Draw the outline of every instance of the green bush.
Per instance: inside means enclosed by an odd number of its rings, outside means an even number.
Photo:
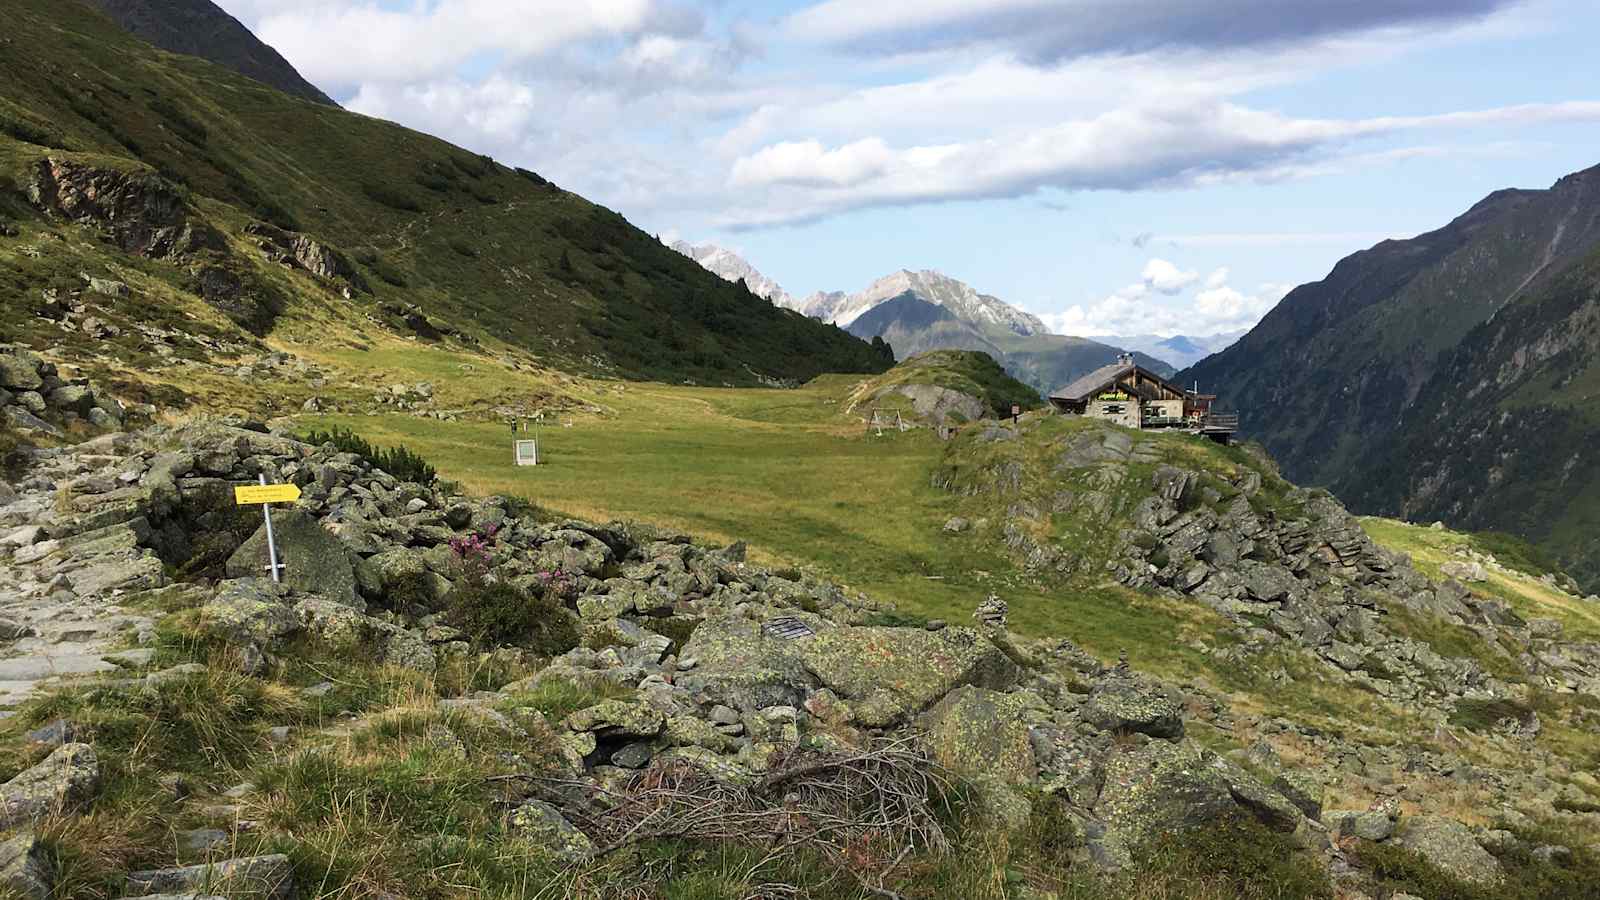
[[[370,182],[362,185],[363,193],[372,201],[386,207],[399,211],[417,213],[421,212],[422,208],[418,201],[410,195],[391,186]]]
[[[471,259],[476,259],[479,255],[479,251],[472,245],[460,239],[450,239],[448,243],[450,249],[459,255]]]
[[[1449,717],[1450,724],[1479,732],[1492,731],[1501,720],[1511,719],[1521,724],[1529,723],[1533,712],[1529,707],[1516,701],[1505,699],[1463,699],[1457,701]]]
[[[1295,847],[1292,837],[1272,831],[1252,819],[1237,817],[1213,824],[1159,835],[1136,850],[1133,871],[1140,872],[1140,878],[1196,890],[1194,895],[1251,898],[1330,898],[1334,896],[1327,873],[1316,859]],[[1429,900],[1439,900],[1434,894],[1428,893]]]
[[[447,621],[467,634],[470,640],[479,647],[520,646],[546,656],[555,656],[579,646],[579,634],[572,618],[560,603],[543,593],[533,594],[507,582],[471,583],[463,580],[451,593]]]
[[[413,482],[426,485],[434,482],[437,477],[437,471],[418,454],[403,445],[388,449],[377,448],[349,429],[336,426],[329,431],[313,430],[301,437],[302,442],[317,446],[332,444],[339,452],[354,454],[373,466],[386,472],[403,482]]]

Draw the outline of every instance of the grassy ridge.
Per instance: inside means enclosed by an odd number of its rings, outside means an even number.
[[[375,294],[351,304],[297,282],[289,287],[315,307],[346,307],[339,315],[355,323],[385,304],[414,304],[435,320],[489,342],[530,350],[555,367],[596,373],[749,385],[765,379],[804,380],[826,371],[880,371],[886,363],[867,345],[834,328],[778,308],[708,273],[614,213],[550,184],[532,171],[516,170],[400,126],[290,97],[197,59],[166,54],[135,40],[86,5],[22,0],[8,5],[8,41],[0,45],[0,194],[23,188],[39,158],[71,151],[97,154],[97,164],[155,172],[187,189],[217,226],[235,235],[253,218],[308,232],[356,258]],[[10,276],[32,295],[55,271],[47,255],[5,257]],[[130,262],[101,247],[82,262],[93,271]],[[187,272],[176,270],[152,273],[178,291],[186,289]],[[8,200],[6,213],[33,229],[31,213]],[[8,318],[27,317],[19,298],[6,294]]]

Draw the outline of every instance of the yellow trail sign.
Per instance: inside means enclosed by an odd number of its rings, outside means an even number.
[[[252,505],[296,501],[302,496],[298,486],[291,484],[277,484],[275,485],[261,485],[235,486],[236,505]]]

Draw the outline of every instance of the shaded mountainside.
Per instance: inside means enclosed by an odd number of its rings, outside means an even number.
[[[1478,530],[1501,530],[1528,537],[1553,554],[1591,589],[1600,584],[1600,420],[1600,254],[1595,252],[1547,285],[1514,302],[1468,334],[1442,361],[1407,413],[1406,424],[1381,444],[1369,469],[1347,472],[1334,480],[1333,489],[1360,507],[1422,520],[1442,519]]]
[[[79,355],[84,366],[155,372],[156,343],[198,344],[195,353],[249,343],[252,334],[282,341],[361,349],[374,325],[420,340],[519,356],[541,366],[597,375],[741,384],[803,381],[823,372],[876,372],[888,365],[880,353],[838,329],[774,306],[718,278],[609,211],[557,187],[531,171],[514,169],[397,125],[298,100],[204,61],[157,51],[80,4],[24,0],[7,6],[11,39],[0,45],[0,218],[0,299],[8,338]],[[55,303],[76,312],[81,274],[115,277],[122,292],[89,305],[92,316],[121,334],[102,340],[45,306]]]
[[[308,81],[274,49],[261,41],[235,18],[208,0],[89,0],[130,32],[164,50],[203,58],[292,95],[326,105],[338,105],[330,97]]]
[[[1363,509],[1440,516],[1476,527],[1502,528],[1540,539],[1588,577],[1577,543],[1559,535],[1572,529],[1593,489],[1591,471],[1569,452],[1550,466],[1551,450],[1577,448],[1592,433],[1583,346],[1592,346],[1594,327],[1583,298],[1594,281],[1588,259],[1600,244],[1600,168],[1565,177],[1548,190],[1497,191],[1442,229],[1406,241],[1387,241],[1341,261],[1325,280],[1293,290],[1257,327],[1230,348],[1179,374],[1179,382],[1197,380],[1240,410],[1244,433],[1263,442],[1295,480],[1333,486]],[[1437,446],[1421,468],[1406,454]],[[1499,502],[1540,497],[1534,505]],[[1523,459],[1513,479],[1508,460]],[[1547,404],[1544,415],[1525,412]]]
[[[932,350],[951,349],[982,351],[1001,363],[1009,373],[1043,395],[1099,367],[1115,361],[1124,351],[1090,339],[1036,332],[1027,334],[961,317],[948,307],[929,302],[912,290],[869,309],[849,324],[847,331],[863,339],[882,337],[901,360]],[[1135,354],[1141,365],[1162,374],[1171,374],[1172,366],[1144,354]]]

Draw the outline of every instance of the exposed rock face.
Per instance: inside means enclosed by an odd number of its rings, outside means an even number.
[[[1468,880],[1484,884],[1494,884],[1500,880],[1501,872],[1499,861],[1480,845],[1478,841],[1466,827],[1456,822],[1435,817],[1419,817],[1407,820],[1399,831],[1396,840],[1402,845],[1421,854],[1435,864]]]
[[[40,163],[28,188],[29,200],[39,208],[73,220],[104,225],[123,252],[158,259],[178,259],[205,250],[223,250],[226,244],[220,233],[192,216],[187,203],[176,189],[155,175],[132,175],[109,169],[101,169],[52,157]]]
[[[0,887],[28,900],[48,900],[52,892],[54,874],[45,851],[34,834],[25,832],[11,837],[0,844]]]
[[[306,271],[325,281],[341,284],[347,293],[351,290],[369,294],[370,289],[364,279],[345,257],[330,247],[304,234],[287,231],[265,223],[258,222],[246,227],[246,233],[257,237],[260,245],[269,258],[277,262]]]
[[[911,400],[917,416],[940,422],[948,417],[958,421],[975,421],[984,417],[987,412],[986,404],[976,397],[946,388],[933,385],[901,385],[892,391]]]

